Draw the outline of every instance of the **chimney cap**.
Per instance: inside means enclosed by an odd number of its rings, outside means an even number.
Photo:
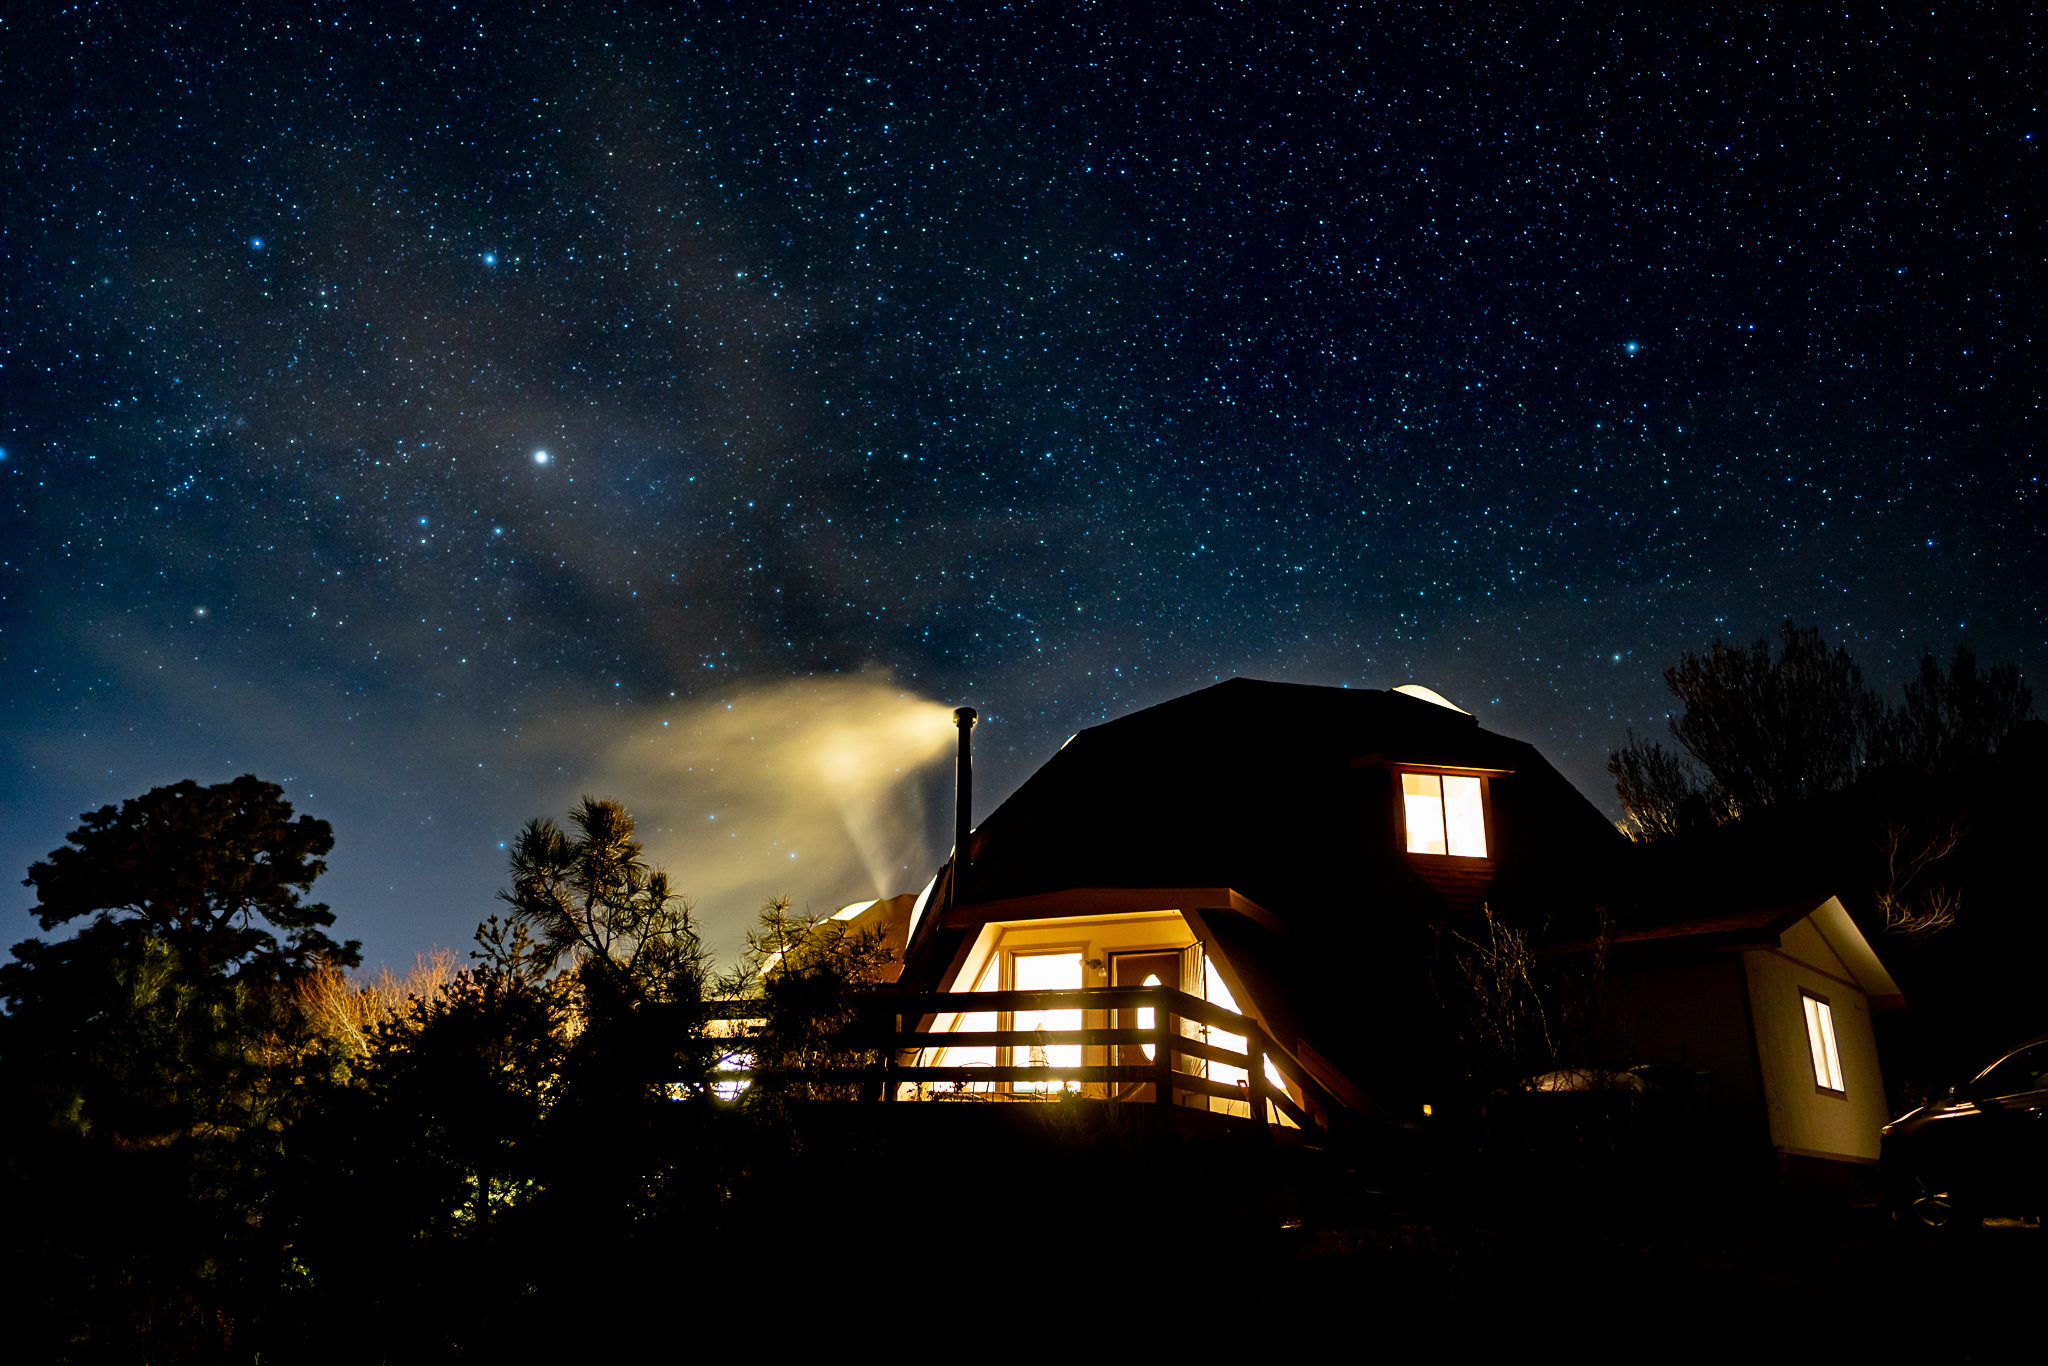
[[[971,707],[959,707],[954,709],[953,714],[954,725],[961,727],[971,727],[977,722],[977,711]]]

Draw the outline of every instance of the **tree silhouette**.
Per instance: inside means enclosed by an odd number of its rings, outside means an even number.
[[[294,817],[277,786],[248,777],[204,789],[189,780],[95,812],[28,876],[44,928],[86,918],[79,932],[55,943],[27,939],[0,968],[0,1174],[0,1194],[19,1228],[20,1273],[9,1281],[35,1313],[20,1316],[22,1331],[71,1341],[70,1354],[156,1360],[220,1350],[233,1327],[236,1305],[281,1274],[282,1252],[265,1228],[268,1175],[281,1159],[283,1133],[311,1094],[345,1070],[346,1052],[307,1026],[292,988],[324,963],[354,964],[358,946],[336,943],[322,931],[335,917],[304,899],[333,840],[326,822]]]
[[[586,797],[569,814],[573,838],[547,819],[529,820],[509,856],[513,887],[499,896],[511,909],[510,922],[533,932],[535,947],[550,968],[565,959],[594,996],[592,1006],[603,1010],[700,1000],[709,962],[693,923],[690,903],[672,890],[667,873],[646,866],[631,817],[619,802]]]
[[[1681,752],[1665,748],[1662,743],[1637,736],[1631,727],[1621,748],[1611,752],[1608,767],[1625,810],[1624,832],[1639,842],[1661,839],[1688,829],[1720,823],[1725,816],[1725,803],[1709,800],[1714,789]]]
[[[189,779],[86,814],[63,846],[32,866],[24,884],[37,890],[39,922],[45,930],[88,915],[164,941],[188,969],[202,973],[232,972],[249,980],[274,981],[298,974],[317,962],[350,967],[360,962],[359,942],[337,943],[323,932],[335,919],[329,907],[300,898],[327,866],[321,857],[334,846],[328,822],[294,815],[279,786],[246,774],[232,781],[203,788]]]
[[[1787,803],[1839,789],[1855,778],[1866,735],[1880,706],[1863,685],[1860,671],[1844,648],[1829,649],[1817,628],[1797,628],[1788,619],[1780,629],[1780,648],[1775,657],[1766,638],[1746,648],[1716,642],[1705,655],[1686,654],[1664,674],[1668,686],[1684,706],[1683,714],[1671,723],[1672,734],[1709,773],[1737,810]]]
[[[1869,768],[1887,767],[1934,775],[1990,754],[2031,714],[2031,693],[2013,664],[1981,671],[1970,648],[1960,645],[1946,674],[1930,653],[1921,659],[1918,678],[1905,686],[1903,705],[1892,708],[1864,687],[1860,671],[1843,647],[1829,648],[1817,628],[1798,628],[1786,620],[1775,655],[1767,638],[1742,648],[1717,641],[1705,654],[1686,653],[1663,676],[1684,710],[1669,726],[1679,751],[1629,731],[1622,746],[1611,752],[1608,765],[1626,813],[1625,829],[1637,840],[1651,840],[1732,820],[1746,810],[1801,801],[1846,787]]]
[[[1917,679],[1905,686],[1903,706],[1891,710],[1875,726],[1871,756],[1874,762],[1894,764],[1931,774],[1953,769],[1966,759],[1990,754],[2032,713],[2031,693],[2014,665],[1995,666],[1988,674],[1979,669],[1973,651],[1960,644],[1945,675],[1932,654],[1922,655]]]

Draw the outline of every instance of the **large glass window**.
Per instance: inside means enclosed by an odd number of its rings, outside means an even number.
[[[1482,779],[1476,776],[1426,773],[1402,773],[1402,783],[1408,852],[1482,858],[1487,856]]]
[[[1013,989],[1020,991],[1077,989],[1082,987],[1082,954],[1079,950],[1047,953],[1018,953],[1012,960]],[[1082,1063],[1080,1044],[1033,1044],[1013,1048],[1012,1066],[1080,1067]],[[1078,1030],[1084,1027],[1082,1010],[1016,1010],[1011,1028],[1022,1032]],[[1013,1082],[1013,1092],[1060,1091],[1066,1082]]]
[[[1802,990],[1801,994],[1816,1084],[1819,1089],[1838,1095],[1845,1094],[1844,1080],[1830,1003],[1823,997]]]

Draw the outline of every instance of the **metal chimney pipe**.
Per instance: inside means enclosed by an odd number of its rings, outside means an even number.
[[[954,723],[959,731],[959,744],[956,765],[956,799],[954,864],[949,891],[949,904],[956,906],[960,903],[961,889],[970,866],[969,843],[972,807],[972,769],[971,732],[977,720],[977,711],[970,707],[959,707],[953,713]]]

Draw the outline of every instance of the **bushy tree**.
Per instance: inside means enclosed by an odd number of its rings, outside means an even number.
[[[875,930],[853,930],[848,921],[792,912],[787,896],[767,902],[747,938],[747,951],[738,967],[718,982],[722,996],[761,999],[763,1024],[731,1046],[744,1049],[758,1081],[742,1095],[754,1106],[792,1100],[842,1097],[852,1091],[824,1075],[835,1069],[868,1066],[880,1058],[864,1030],[858,1002],[883,982],[894,956]]]
[[[325,961],[354,962],[355,944],[337,944],[322,932],[334,919],[326,907],[303,901],[333,840],[327,823],[293,816],[278,787],[247,777],[205,789],[187,781],[87,815],[63,846],[29,871],[43,927],[87,920],[68,940],[22,942],[0,971],[0,1089],[8,1098],[0,1139],[22,1266],[10,1283],[38,1307],[24,1320],[86,1355],[175,1357],[218,1350],[240,1304],[278,1267],[279,1250],[264,1232],[268,1177],[279,1157],[282,1133],[318,1082],[335,1077],[347,1059],[297,1011],[294,981]]]
[[[361,1077],[360,1087],[410,1149],[408,1160],[440,1169],[448,1183],[448,1196],[434,1213],[457,1229],[486,1226],[536,1192],[544,1180],[540,1134],[561,1088],[563,1064],[573,1037],[570,994],[539,976],[520,936],[493,917],[477,930],[481,961],[427,997],[410,1000],[382,1029]]]
[[[332,1069],[341,1059],[297,1012],[291,981],[326,963],[357,961],[356,943],[337,944],[321,931],[335,918],[326,906],[302,902],[333,840],[327,822],[293,816],[278,787],[247,776],[205,789],[186,781],[92,813],[25,881],[38,892],[38,915],[45,929],[90,915],[87,926],[60,943],[25,940],[0,970],[0,998],[7,1006],[0,1056],[17,1085],[16,1100],[38,1097],[55,1125],[124,1149],[188,1139],[216,1148],[228,1138],[276,1134],[304,1077]]]
[[[1866,734],[1874,720],[1878,703],[1864,687],[1860,671],[1844,647],[1829,648],[1817,628],[1798,628],[1786,620],[1775,656],[1766,638],[1746,648],[1716,642],[1705,655],[1686,654],[1664,673],[1667,685],[1685,709],[1671,724],[1672,734],[1709,774],[1737,810],[1794,802],[1842,788],[1856,776]]]
[[[1608,999],[1606,957],[1611,925],[1604,907],[1590,907],[1597,931],[1590,954],[1547,959],[1539,949],[1549,926],[1518,927],[1487,908],[1480,922],[1463,927],[1443,926],[1438,935],[1432,973],[1439,1001],[1480,1090],[1522,1090],[1542,1074],[1565,1069],[1604,1089],[1625,1068],[1637,1061],[1624,1024]]]
[[[700,1000],[709,966],[688,901],[673,890],[667,874],[645,864],[632,818],[619,802],[586,797],[569,814],[573,836],[545,818],[529,821],[510,854],[511,890],[501,893],[514,926],[526,928],[548,969],[561,963],[577,974],[590,998],[589,1008],[600,1014]]]
[[[525,936],[494,917],[479,928],[475,962],[404,1002],[370,1034],[368,1048],[346,1086],[325,1088],[288,1137],[290,1161],[279,1181],[276,1222],[292,1250],[294,1274],[284,1278],[262,1335],[267,1354],[288,1360],[325,1356],[319,1326],[345,1312],[356,1326],[359,1352],[425,1360],[519,1340],[514,1323],[543,1310],[539,1291],[570,1244],[580,1246],[572,1201],[555,1201],[565,1168],[604,1161],[604,1154],[564,1143],[555,1126],[575,1030],[572,978],[544,976]],[[593,1228],[609,1211],[585,1210]]]
[[[335,919],[327,905],[303,901],[334,843],[330,824],[310,817],[297,818],[279,786],[248,775],[203,789],[189,779],[86,814],[63,846],[32,866],[24,885],[36,889],[38,921],[45,930],[88,916],[128,927],[166,943],[181,964],[196,972],[278,981],[319,962],[351,967],[360,961],[359,942],[336,943],[323,932]]]
[[[1726,794],[1696,769],[1680,751],[1665,748],[1662,743],[1637,736],[1631,727],[1621,748],[1610,753],[1608,768],[1624,807],[1626,833],[1638,842],[1660,839],[1688,830],[1723,823],[1733,815]]]
[[[1664,673],[1665,683],[1683,708],[1669,726],[1678,751],[1629,732],[1622,747],[1611,752],[1608,765],[1625,810],[1624,829],[1635,839],[1651,840],[1736,819],[1743,811],[1807,799],[1843,787],[1856,776],[1870,733],[1882,715],[1882,706],[1862,685],[1860,670],[1842,647],[1830,650],[1816,628],[1799,628],[1785,621],[1776,654],[1766,637],[1745,648],[1716,641],[1705,654],[1686,653]]]
[[[1742,648],[1717,641],[1705,654],[1686,653],[1663,677],[1683,709],[1669,727],[1678,749],[1629,733],[1607,763],[1626,814],[1624,829],[1641,841],[1731,821],[1747,810],[1794,803],[1844,788],[1869,768],[1888,767],[1931,775],[1954,770],[1972,757],[1987,756],[2031,714],[2031,693],[2012,664],[1981,671],[1969,648],[1960,645],[1946,674],[1931,654],[1922,658],[1917,679],[1905,687],[1903,705],[1891,708],[1864,686],[1860,670],[1843,647],[1830,649],[1817,628],[1782,624],[1776,652],[1767,638]]]
[[[1880,717],[1873,729],[1871,754],[1872,762],[1902,766],[1928,775],[1954,769],[1968,759],[1991,754],[2032,712],[2031,692],[2014,665],[1995,666],[1987,673],[1979,669],[1973,651],[1960,644],[1945,675],[1932,654],[1922,655],[1917,679],[1905,686],[1903,704]]]

